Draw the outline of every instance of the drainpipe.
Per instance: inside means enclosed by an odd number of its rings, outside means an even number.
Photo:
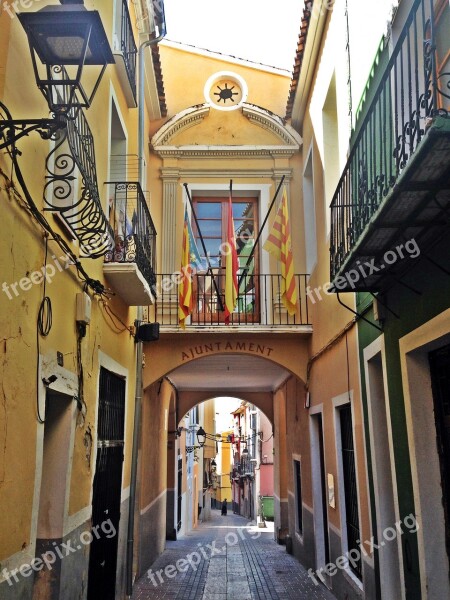
[[[142,374],[143,364],[143,342],[138,340],[136,350],[136,373],[135,377],[136,383],[132,454],[130,484],[127,547],[126,596],[131,597],[133,589],[133,572],[134,538],[135,510],[138,457],[141,418],[142,392],[143,383]],[[144,50],[162,40],[166,33],[165,18],[159,36],[146,41],[139,46],[138,55],[138,161],[139,182],[143,188],[144,176],[143,164],[144,156],[145,86]],[[137,306],[136,319],[139,323],[143,317],[143,306]]]

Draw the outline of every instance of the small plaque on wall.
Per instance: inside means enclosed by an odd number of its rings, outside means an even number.
[[[329,506],[333,508],[335,508],[335,500],[334,481],[334,477],[331,473],[327,475],[328,489],[328,498]]]

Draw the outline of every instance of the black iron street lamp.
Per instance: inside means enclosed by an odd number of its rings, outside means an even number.
[[[7,119],[0,119],[0,149],[15,144],[17,140],[33,131],[37,131],[43,139],[50,139],[57,131],[66,127],[67,121],[75,118],[79,109],[89,107],[97,90],[107,65],[115,61],[98,11],[88,11],[84,6],[77,4],[66,4],[61,6],[47,6],[34,13],[20,13],[18,17],[27,35],[37,85],[46,99],[52,118],[13,120],[9,111],[1,102],[0,106]],[[100,72],[89,93],[81,82],[84,66],[100,66]]]
[[[202,447],[205,445],[206,439],[206,433],[202,426],[197,431],[196,435],[197,437],[198,444]]]

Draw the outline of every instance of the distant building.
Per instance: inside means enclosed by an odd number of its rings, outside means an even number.
[[[232,483],[233,512],[243,516],[250,520],[254,520],[258,517],[264,517],[266,510],[268,518],[273,520],[274,512],[273,434],[270,422],[264,414],[253,405],[243,402],[240,407],[234,411],[235,426],[230,438],[232,442],[233,454],[232,470],[230,474]]]

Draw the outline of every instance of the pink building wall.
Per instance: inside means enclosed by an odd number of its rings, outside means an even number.
[[[273,464],[261,464],[260,475],[260,492],[261,496],[273,496],[274,492],[274,483],[273,468]]]
[[[261,453],[260,480],[260,496],[274,496],[274,478],[273,455],[273,451],[274,439],[272,433],[272,426],[268,418],[261,412],[260,419],[260,426],[262,433]]]

